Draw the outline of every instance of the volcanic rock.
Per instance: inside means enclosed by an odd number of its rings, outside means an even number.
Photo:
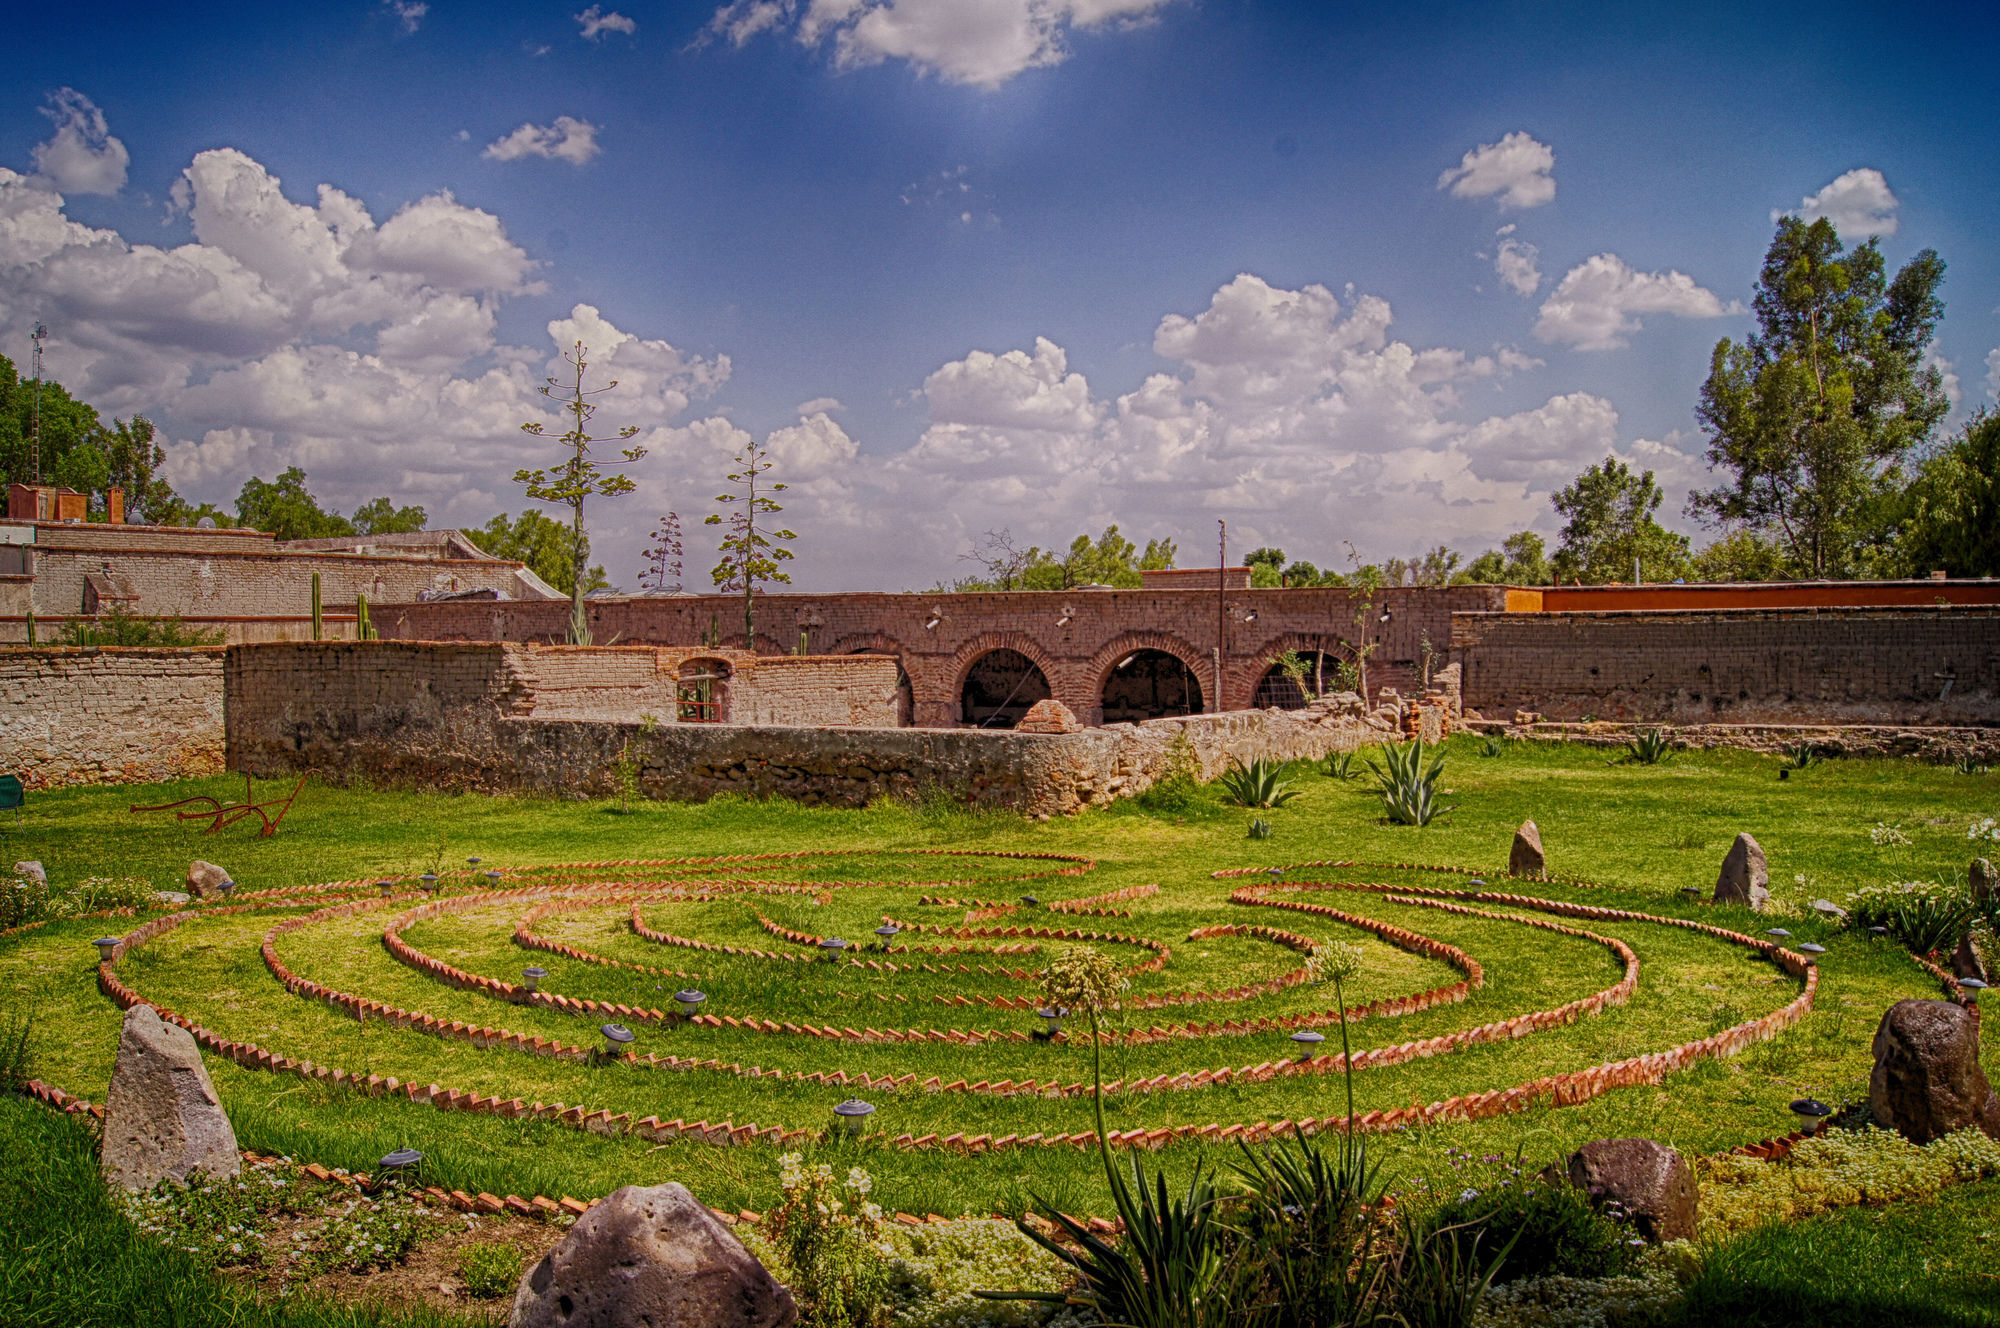
[[[1597,1206],[1617,1205],[1644,1238],[1655,1243],[1694,1237],[1697,1219],[1698,1189],[1692,1168],[1676,1150],[1649,1139],[1633,1138],[1589,1142],[1568,1158],[1567,1171],[1571,1183],[1587,1192]]]
[[[164,1179],[183,1185],[195,1170],[212,1177],[236,1176],[241,1168],[234,1132],[221,1106],[190,1031],[164,1021],[151,1006],[139,1004],[126,1014],[106,1105],[101,1166],[108,1183],[136,1191],[149,1189]]]
[[[1911,999],[1898,1002],[1887,1011],[1873,1040],[1874,1065],[1868,1098],[1876,1121],[1922,1145],[1971,1125],[2000,1140],[2000,1101],[1981,1069],[1978,1020],[1973,1012],[1953,1002]]]
[[[202,860],[195,860],[190,865],[186,878],[188,892],[198,899],[205,899],[219,895],[222,883],[231,879],[230,874],[221,866]]]
[[[1755,910],[1761,910],[1769,903],[1768,872],[1765,855],[1755,838],[1746,832],[1737,836],[1723,863],[1713,895],[1713,902],[1746,904]]]
[[[1518,828],[1511,847],[1509,862],[1509,873],[1514,876],[1539,877],[1546,872],[1546,856],[1537,825],[1533,820],[1527,820]]]

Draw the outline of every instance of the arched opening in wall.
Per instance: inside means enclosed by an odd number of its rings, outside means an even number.
[[[849,655],[887,656],[896,660],[897,668],[895,709],[897,727],[908,727],[913,724],[914,704],[913,685],[900,655],[886,650],[871,648],[860,648],[847,651]]]
[[[676,709],[678,721],[682,723],[726,723],[730,717],[730,689],[731,667],[727,661],[711,658],[699,658],[683,662],[676,679]]]
[[[1143,648],[1122,658],[1107,676],[1101,694],[1103,722],[1112,723],[1197,714],[1203,710],[1203,697],[1198,679],[1184,660],[1166,651]]]
[[[998,729],[1012,729],[1035,703],[1050,698],[1052,694],[1048,681],[1039,666],[1019,651],[1003,648],[981,655],[967,674],[961,693],[961,722],[976,727]]]
[[[1312,697],[1342,689],[1343,661],[1333,653],[1305,650],[1294,652],[1298,664],[1302,666],[1303,681],[1282,665],[1273,663],[1259,682],[1252,700],[1252,708],[1302,709]]]

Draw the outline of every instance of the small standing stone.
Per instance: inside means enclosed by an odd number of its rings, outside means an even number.
[[[1951,966],[1953,977],[1961,979],[1969,978],[1985,980],[1986,975],[1975,947],[1972,932],[1968,929],[1962,936],[1952,955]]]
[[[220,1104],[191,1032],[164,1021],[150,1005],[135,1005],[126,1015],[106,1104],[101,1165],[108,1182],[132,1191],[146,1190],[166,1179],[182,1185],[195,1170],[211,1176],[236,1176],[241,1162],[232,1128]]]
[[[206,899],[220,894],[220,887],[223,882],[231,879],[229,873],[218,865],[202,860],[194,860],[188,870],[186,880],[188,892],[198,899]]]
[[[1975,901],[1984,902],[2000,897],[2000,878],[1991,862],[1983,857],[1972,859],[1968,875],[1971,894]]]
[[[620,1189],[582,1215],[568,1233],[521,1280],[513,1304],[509,1328],[790,1328],[798,1318],[794,1299],[716,1217],[678,1183]]]
[[[1767,864],[1764,852],[1753,836],[1745,832],[1737,836],[1723,863],[1713,895],[1715,903],[1741,903],[1760,911],[1767,905],[1769,897]]]
[[[1522,823],[1515,834],[1510,852],[1509,865],[1509,875],[1524,877],[1540,877],[1546,872],[1546,856],[1537,824],[1531,819]]]
[[[1676,1150],[1649,1139],[1634,1139],[1591,1141],[1569,1157],[1566,1168],[1571,1183],[1587,1192],[1595,1204],[1618,1203],[1644,1239],[1656,1243],[1694,1237],[1697,1228],[1698,1190],[1692,1168]]]
[[[42,885],[47,885],[46,872],[42,863],[38,860],[25,860],[14,863],[14,875],[18,878],[33,880]]]
[[[2000,1140],[2000,1101],[1981,1068],[1978,1017],[1971,1011],[1953,1002],[1911,999],[1898,1002],[1887,1011],[1873,1040],[1874,1066],[1870,1078],[1869,1103],[1877,1121],[1916,1143],[1925,1144],[1971,1125]]]

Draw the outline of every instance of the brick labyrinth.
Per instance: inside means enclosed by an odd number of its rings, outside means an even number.
[[[1332,988],[1312,982],[1306,960],[1322,941],[1360,941],[1369,958],[1346,1015],[1358,1088],[1420,1059],[1449,1067],[1458,1093],[1361,1112],[1355,1128],[1378,1132],[1586,1101],[1777,1035],[1810,1011],[1819,977],[1809,956],[1724,928],[1545,896],[1589,892],[1584,883],[1489,882],[1466,869],[1332,861],[1223,871],[1210,878],[1090,891],[1086,858],[910,849],[588,863],[446,876],[434,898],[405,881],[350,881],[251,895],[154,918],[125,935],[97,972],[101,990],[122,1008],[146,1001],[236,1065],[445,1110],[552,1120],[584,1131],[652,1140],[796,1145],[824,1134],[834,1100],[866,1093],[880,1145],[970,1153],[1087,1145],[1088,1025],[1074,1014],[1052,1034],[1037,1013],[1036,973],[1067,945],[1090,944],[1115,957],[1131,986],[1105,1029],[1106,1099],[1120,1101],[1120,1141],[1137,1146],[1309,1134],[1345,1125],[1335,1106],[1345,1060]],[[1620,1017],[1664,929],[1768,960],[1791,988],[1785,1003],[1706,1037],[1596,1064],[1581,1051],[1556,1072],[1515,1083],[1490,1048],[1531,1037],[1561,1053],[1567,1026]],[[1537,932],[1550,970],[1534,979],[1479,959],[1482,941],[1519,928]],[[224,980],[203,968],[250,947],[262,958],[261,984],[211,1003]],[[673,992],[692,986],[707,996],[692,1016],[680,1013]],[[636,1041],[607,1048],[600,1024],[632,1029]]]

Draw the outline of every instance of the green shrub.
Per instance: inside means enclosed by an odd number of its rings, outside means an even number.
[[[1951,951],[1965,931],[1983,912],[1972,898],[1969,887],[1932,879],[1863,887],[1846,899],[1850,927],[1887,927],[1889,935],[1915,953],[1925,955]]]
[[[1627,745],[1624,762],[1648,765],[1660,764],[1671,759],[1673,753],[1669,739],[1657,727],[1638,731]]]
[[[1785,745],[1783,749],[1784,759],[1781,768],[1787,770],[1805,770],[1821,762],[1823,755],[1812,743],[1802,741]]]
[[[1468,1261],[1472,1255],[1470,1241],[1477,1236],[1480,1250],[1500,1259],[1492,1280],[1498,1283],[1555,1275],[1580,1278],[1601,1278],[1625,1272],[1641,1242],[1629,1229],[1594,1206],[1588,1195],[1561,1177],[1523,1175],[1517,1166],[1496,1182],[1444,1196],[1420,1216],[1424,1234],[1449,1233],[1450,1239],[1464,1245]]]
[[[800,1305],[801,1323],[816,1328],[887,1328],[892,1311],[889,1267],[877,1245],[885,1225],[880,1208],[867,1199],[873,1181],[860,1167],[851,1168],[844,1181],[837,1181],[829,1164],[805,1165],[801,1154],[789,1153],[779,1157],[782,1203],[748,1235],[754,1252],[771,1265],[772,1274],[789,1287]]]
[[[1185,814],[1204,802],[1199,780],[1200,762],[1190,739],[1183,728],[1166,748],[1161,774],[1135,799],[1138,805],[1151,812],[1167,814]]]
[[[469,1294],[478,1299],[495,1299],[512,1294],[517,1288],[525,1260],[518,1249],[504,1242],[472,1242],[460,1249],[457,1258],[458,1270]]]
[[[33,878],[21,877],[0,883],[0,931],[48,919],[73,917],[120,908],[140,908],[156,903],[154,886],[148,881],[136,878],[90,877],[69,886],[54,886]]]
[[[1256,758],[1247,764],[1235,763],[1219,777],[1218,781],[1226,801],[1245,807],[1262,809],[1282,806],[1299,795],[1299,791],[1288,787],[1288,782],[1282,778],[1283,764],[1272,758]]]
[[[121,606],[115,606],[94,619],[70,618],[57,636],[55,644],[82,647],[180,647],[221,645],[225,636],[222,629],[188,628],[178,616],[152,617],[141,615]]]

